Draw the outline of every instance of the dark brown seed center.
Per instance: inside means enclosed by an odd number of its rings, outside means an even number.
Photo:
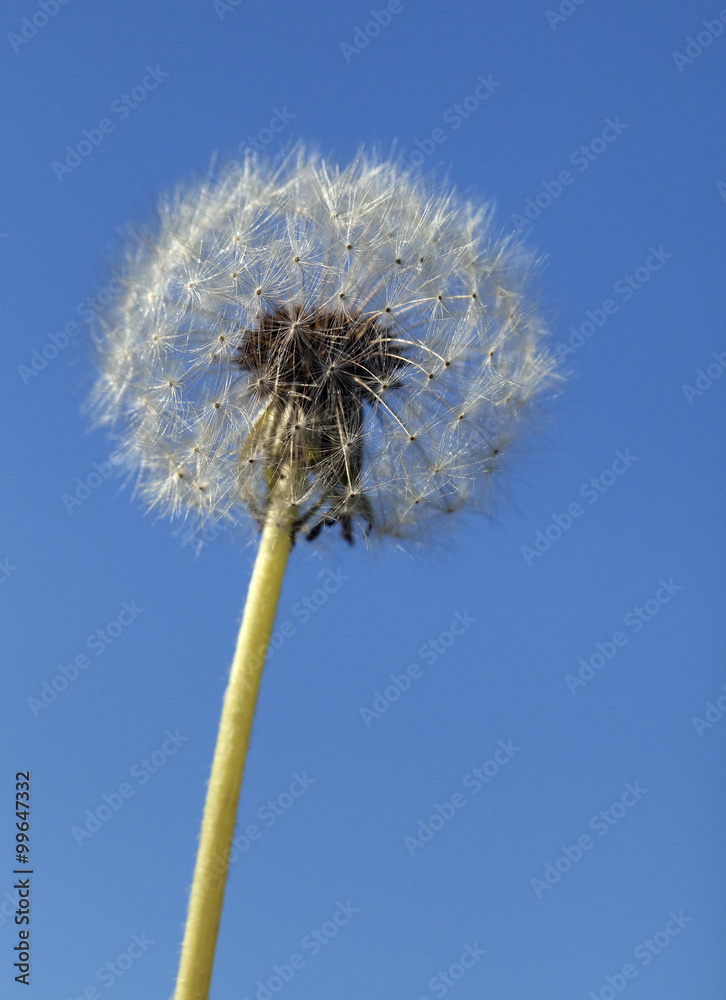
[[[394,333],[381,327],[378,318],[351,314],[345,310],[308,312],[301,306],[284,306],[263,317],[257,329],[247,329],[233,359],[236,365],[255,376],[263,397],[283,403],[295,402],[304,412],[320,416],[340,407],[348,412],[366,402],[375,407],[384,388],[388,391],[401,385],[397,373],[408,364]]]

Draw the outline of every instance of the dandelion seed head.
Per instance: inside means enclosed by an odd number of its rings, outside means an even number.
[[[343,169],[298,145],[283,159],[269,164],[251,156],[221,176],[185,186],[160,203],[154,228],[129,236],[122,293],[103,318],[96,333],[101,371],[93,397],[99,422],[113,428],[143,500],[162,513],[239,524],[263,521],[277,511],[295,508],[294,532],[313,538],[335,523],[349,542],[357,529],[366,535],[423,539],[436,516],[474,506],[488,511],[499,461],[531,424],[540,396],[555,380],[544,327],[528,292],[533,260],[511,240],[495,235],[490,211],[460,200],[453,191],[408,172],[395,160],[361,154]]]

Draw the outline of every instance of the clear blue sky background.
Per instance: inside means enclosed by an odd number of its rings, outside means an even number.
[[[0,168],[3,456],[2,607],[4,656],[0,969],[3,996],[167,998],[172,989],[218,712],[254,552],[222,537],[195,556],[166,523],[143,515],[117,483],[93,477],[111,450],[101,433],[88,434],[81,409],[92,374],[80,307],[107,282],[124,222],[147,218],[158,193],[265,129],[278,110],[290,119],[269,150],[302,136],[345,162],[362,142],[413,151],[439,127],[445,136],[425,166],[448,171],[458,189],[496,200],[504,231],[540,195],[529,241],[544,253],[543,299],[573,374],[545,436],[511,475],[497,523],[464,519],[436,557],[297,547],[278,613],[289,634],[266,668],[238,821],[261,832],[233,865],[211,997],[249,999],[296,952],[305,960],[282,991],[286,1000],[468,998],[584,1000],[626,993],[628,1000],[722,1000],[724,993],[723,769],[726,725],[716,704],[726,682],[723,613],[724,457],[725,353],[726,115],[723,99],[726,29],[697,37],[720,12],[715,0],[584,1],[560,20],[547,19],[546,3],[408,0],[364,49],[342,52],[370,19],[370,3],[243,2],[226,12],[208,0],[105,3],[70,0],[23,44],[8,37],[42,9],[33,1],[5,3],[0,34],[5,151]],[[13,983],[12,860],[14,773],[32,769],[33,977],[31,989]],[[416,662],[422,675],[368,727],[359,710]],[[115,126],[80,164],[59,178],[52,166],[105,117]],[[43,689],[84,651],[90,663],[47,708],[32,710]],[[492,759],[500,741],[520,748],[477,794],[466,775]],[[456,613],[476,620],[436,662],[422,647],[447,629]],[[157,65],[166,76],[125,118],[113,106]],[[340,902],[357,910],[317,954],[302,939],[331,920]],[[583,512],[541,555],[527,556],[538,537],[574,502]],[[467,802],[420,848],[408,843],[458,791]],[[583,685],[566,683],[618,631],[627,640]],[[480,75],[499,84],[456,128],[453,107],[474,93]],[[124,603],[144,609],[108,646],[92,636],[119,618]],[[122,805],[79,845],[73,834],[105,800]],[[306,621],[297,604],[328,581],[329,595]],[[75,320],[80,334],[53,357],[52,338]],[[90,496],[69,511],[62,498],[91,476]],[[466,945],[486,951],[458,981],[458,961]],[[315,780],[298,798],[286,795],[295,773]],[[602,323],[575,338],[590,310]],[[611,475],[617,451],[635,459]],[[586,485],[605,471],[595,503]],[[551,182],[567,169],[572,180],[560,191]],[[651,608],[636,633],[634,608]]]

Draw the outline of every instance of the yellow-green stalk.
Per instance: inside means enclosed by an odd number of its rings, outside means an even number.
[[[218,736],[206,798],[174,1000],[207,1000],[208,995],[239,796],[261,675],[291,544],[290,521],[281,522],[269,515],[264,527],[250,583],[228,684],[224,699]]]

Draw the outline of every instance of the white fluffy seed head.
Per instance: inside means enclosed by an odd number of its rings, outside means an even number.
[[[183,187],[160,204],[154,230],[130,236],[121,295],[105,315],[97,332],[101,373],[93,397],[99,421],[112,427],[144,500],[163,513],[238,524],[284,515],[294,507],[294,531],[313,539],[325,525],[338,524],[349,542],[357,526],[364,534],[422,539],[433,517],[472,505],[488,510],[496,466],[532,420],[533,405],[552,381],[552,360],[543,348],[544,328],[526,290],[533,262],[518,246],[493,234],[490,210],[479,209],[402,168],[398,162],[361,153],[344,170],[297,145],[285,158],[271,164],[249,157],[217,177]]]

